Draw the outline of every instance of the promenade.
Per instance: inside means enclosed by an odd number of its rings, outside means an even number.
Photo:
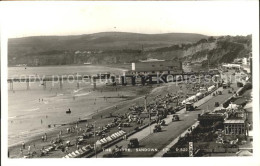
[[[172,116],[169,115],[165,120],[167,125],[162,127],[162,132],[152,133],[153,128],[156,124],[151,125],[151,127],[148,127],[136,133],[131,136],[126,140],[121,141],[116,145],[124,147],[122,148],[126,150],[129,139],[134,138],[138,138],[140,145],[139,149],[133,149],[129,152],[130,151],[123,152],[123,157],[151,157],[155,155],[159,157],[162,153],[167,151],[167,147],[174,139],[178,138],[181,134],[195,123],[197,122],[198,113],[199,115],[208,109],[210,110],[214,109],[214,104],[217,100],[220,103],[222,103],[232,95],[228,93],[228,89],[219,88],[218,90],[223,92],[223,94],[215,96],[210,95],[196,102],[195,102],[194,106],[198,106],[198,109],[196,111],[188,112],[184,109],[180,110],[177,114],[179,113],[180,121],[176,122],[172,122]],[[97,157],[101,157],[108,152],[104,151],[96,155]],[[232,85],[233,89],[237,90],[233,83]],[[111,149],[113,148],[115,147],[111,147]]]

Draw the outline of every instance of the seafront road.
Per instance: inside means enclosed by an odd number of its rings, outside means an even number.
[[[178,138],[181,134],[195,123],[197,122],[198,113],[199,115],[208,109],[211,110],[215,108],[214,105],[217,100],[220,103],[222,103],[232,95],[228,93],[228,89],[219,88],[216,90],[222,91],[223,95],[212,96],[214,95],[209,95],[202,99],[194,103],[194,105],[199,107],[196,111],[186,112],[185,108],[181,110],[176,114],[179,114],[180,120],[176,122],[172,122],[172,117],[170,114],[165,120],[167,125],[162,127],[162,132],[152,133],[153,127],[154,129],[155,124],[151,125],[152,128],[148,127],[136,133],[131,136],[126,140],[121,141],[116,145],[124,147],[122,148],[126,150],[129,139],[134,138],[138,138],[141,146],[137,149],[131,149],[131,152],[127,151],[123,152],[123,157],[145,157],[160,156],[164,150],[167,151],[167,147],[165,150],[164,148],[171,143],[174,139]],[[103,155],[110,152],[104,151],[97,154],[97,157],[103,157]],[[232,83],[234,90],[238,89]],[[109,147],[112,149],[115,147]]]

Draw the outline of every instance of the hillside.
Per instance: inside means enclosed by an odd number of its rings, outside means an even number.
[[[239,58],[248,57],[252,51],[252,35],[246,36],[237,36],[233,37],[229,36],[223,36],[215,38],[211,37],[203,39],[195,43],[190,44],[173,45],[173,46],[155,49],[152,51],[147,51],[146,54],[148,58],[169,59],[178,59],[184,61],[189,61],[195,63],[200,63],[203,65],[207,65],[209,61],[211,66],[217,65],[219,63],[228,63],[233,62],[234,59]]]
[[[49,36],[29,37],[13,39],[9,40],[8,62],[9,66],[20,64],[27,64],[32,66],[76,64],[82,64],[88,62],[94,64],[104,64],[127,63],[136,62],[142,59],[153,58],[169,60],[178,59],[195,62],[204,63],[207,58],[210,58],[210,63],[214,64],[217,62],[229,62],[238,57],[248,56],[252,46],[252,36],[237,36],[233,37],[229,36],[224,36],[215,38],[197,34],[176,33],[160,34],[144,34],[117,32],[104,32],[95,34],[72,36]]]
[[[93,50],[97,49],[98,50],[133,49],[140,49],[142,44],[143,45],[148,48],[155,47],[161,47],[179,43],[184,43],[195,42],[205,37],[206,36],[198,34],[180,33],[153,34],[140,34],[136,33],[116,32],[104,32],[98,33],[85,35],[67,36],[39,36],[19,38],[14,38],[9,40],[9,51],[14,52],[25,50],[39,51],[56,50],[87,50],[85,49]]]

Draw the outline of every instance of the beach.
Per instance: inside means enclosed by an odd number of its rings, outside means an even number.
[[[97,91],[94,92],[92,83],[80,83],[78,88],[76,82],[69,83],[67,82],[62,83],[64,88],[60,89],[59,84],[55,83],[47,82],[46,89],[44,89],[40,82],[34,82],[30,83],[30,90],[26,90],[26,83],[18,82],[13,84],[14,90],[8,92],[8,139],[9,145],[12,145],[35,134],[40,133],[46,130],[50,130],[47,124],[60,124],[74,121],[94,113],[112,104],[126,99],[119,98],[118,96],[122,95],[122,91],[111,88],[101,89],[106,84],[102,83],[97,83]],[[123,70],[114,68],[83,66],[62,66],[60,67],[54,66],[52,67],[26,67],[26,69],[22,67],[13,67],[9,68],[8,77],[10,78],[20,76],[25,76],[39,74],[40,76],[49,75],[57,75],[68,74],[72,74],[78,72],[82,74],[96,74],[100,72],[104,72],[111,71],[111,73],[119,73]],[[124,92],[124,94],[130,98],[134,95],[134,92]],[[114,96],[115,98],[103,102],[105,96]],[[64,113],[70,108],[74,112],[69,116]]]
[[[29,146],[35,146],[35,151],[39,153],[42,148],[51,145],[50,141],[57,138],[60,132],[65,133],[68,128],[75,127],[82,129],[81,133],[68,133],[60,136],[64,140],[70,141],[75,145],[76,139],[85,130],[87,125],[95,123],[98,130],[112,122],[115,117],[125,116],[131,106],[144,106],[144,96],[148,95],[148,102],[154,102],[158,95],[164,96],[169,93],[176,95],[181,94],[184,96],[191,96],[198,92],[192,90],[193,85],[187,84],[180,84],[175,82],[164,84],[153,84],[145,86],[138,85],[134,86],[130,85],[124,86],[113,86],[102,83],[97,83],[96,90],[91,83],[87,84],[83,83],[77,86],[77,83],[64,83],[61,90],[57,83],[53,86],[49,82],[44,90],[39,83],[32,83],[29,90],[26,89],[25,83],[16,83],[14,91],[9,91],[8,99],[9,103],[8,138],[9,152],[11,158],[24,157],[20,150],[22,142]],[[63,157],[64,153],[60,151],[53,151],[52,153],[43,157],[52,157],[56,158]],[[124,131],[129,132],[133,131],[140,124],[131,124],[130,127],[123,128]],[[93,145],[95,138],[90,137],[84,145]],[[121,69],[108,68],[113,72],[119,73],[124,71]],[[48,141],[42,142],[41,137],[46,133],[48,136]],[[55,74],[63,74],[63,67],[59,70],[53,70]],[[117,131],[117,128],[113,128],[108,131],[107,135]],[[105,66],[100,73],[110,71]],[[148,118],[145,118],[143,124],[149,124]],[[93,67],[95,70],[87,72],[95,74],[96,67]],[[69,151],[76,150],[76,146],[74,146]],[[70,109],[72,114],[65,114]],[[75,70],[80,67],[72,66]],[[69,70],[72,74],[77,71]],[[44,75],[40,67],[41,75]],[[22,153],[26,153],[25,149]],[[91,67],[87,66],[88,70]],[[57,67],[50,67],[57,69]],[[27,75],[32,73],[28,72]],[[81,123],[77,122],[84,121]],[[16,73],[12,71],[11,73]]]

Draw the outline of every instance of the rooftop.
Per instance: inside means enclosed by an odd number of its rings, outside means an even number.
[[[244,120],[240,119],[227,119],[229,120],[225,120],[224,123],[226,124],[230,123],[231,124],[237,124],[241,123],[239,124],[246,122]]]
[[[140,60],[140,62],[157,62],[160,61],[158,62],[164,61],[166,60],[162,60],[149,58],[146,60]]]

